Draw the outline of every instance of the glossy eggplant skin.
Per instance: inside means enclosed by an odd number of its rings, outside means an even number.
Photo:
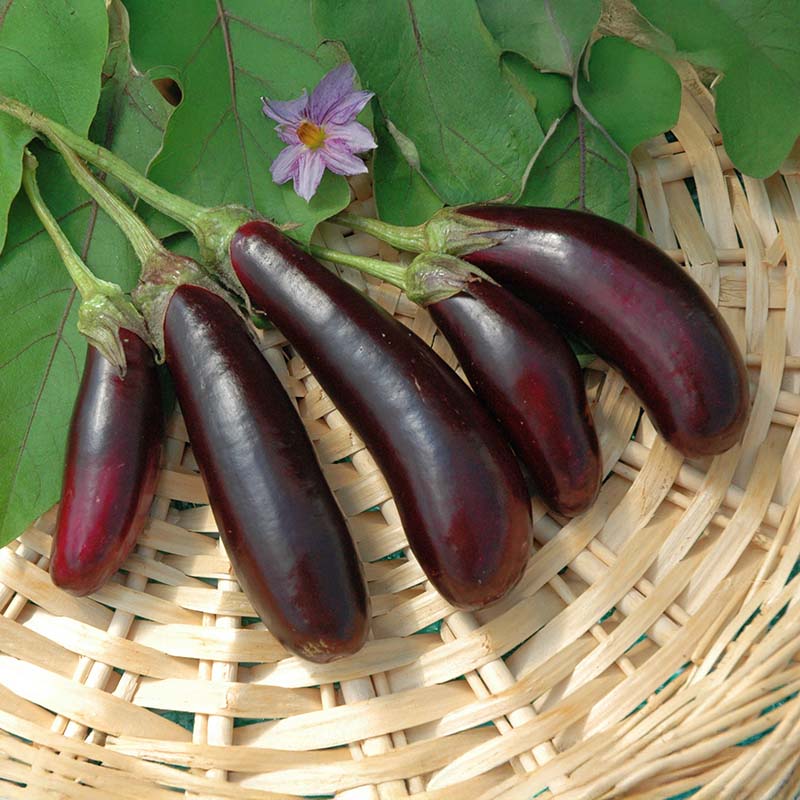
[[[92,346],[88,347],[84,371],[70,426],[61,500],[51,554],[50,575],[56,585],[76,595],[86,595],[98,590],[118,569],[131,551],[146,521],[156,487],[163,434],[163,422],[160,388],[153,356],[148,347],[137,334],[123,328],[120,335],[127,364],[125,376]]]
[[[718,454],[738,443],[744,433],[749,409],[749,390],[745,364],[730,329],[702,289],[663,251],[623,226],[603,218],[583,212],[548,208],[475,205],[459,208],[461,214],[506,226],[510,229],[494,234],[499,244],[462,256],[544,313],[557,324],[585,341],[597,354],[620,371],[644,405],[657,429],[671,445],[689,458]]]
[[[232,239],[230,250],[233,268],[255,306],[263,310],[289,340],[375,458],[392,491],[411,548],[429,579],[446,600],[458,608],[475,609],[501,598],[519,581],[529,556],[532,529],[529,496],[519,466],[497,426],[472,392],[424,342],[390,315],[294,245],[272,225],[259,221],[242,225]]]
[[[497,418],[529,472],[538,493],[549,508],[571,518],[587,510],[598,494],[602,468],[597,437],[587,399],[581,371],[573,352],[556,328],[531,307],[497,284],[481,279],[470,281],[465,291],[427,306],[434,321],[450,344],[476,394]]]
[[[326,662],[357,652],[367,637],[370,617],[368,596],[361,566],[342,514],[324,478],[307,433],[282,384],[251,339],[242,320],[224,299],[203,287],[182,284],[169,301],[164,324],[166,361],[172,375],[189,436],[229,558],[248,598],[271,632],[292,652],[314,662]]]

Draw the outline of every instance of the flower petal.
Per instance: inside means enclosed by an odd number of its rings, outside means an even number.
[[[289,145],[301,144],[297,132],[298,126],[282,124],[275,126],[275,130],[279,138],[285,143]]]
[[[308,110],[308,118],[317,124],[321,124],[327,114],[353,91],[353,82],[355,75],[355,71],[351,63],[345,63],[327,73],[313,90],[309,99]]]
[[[321,124],[325,125],[334,124],[345,124],[355,119],[355,118],[374,95],[373,93],[365,90],[351,92],[327,111]]]
[[[274,182],[278,184],[282,184],[286,182],[291,178],[296,178],[305,147],[301,143],[284,148],[273,161],[270,167],[270,171]]]
[[[305,148],[297,163],[297,172],[294,178],[294,189],[297,194],[308,202],[316,192],[323,175],[325,164],[321,152],[317,150],[310,150]]]
[[[353,175],[367,172],[367,168],[364,162],[350,151],[345,145],[328,140],[321,149],[324,162],[328,169],[337,174],[344,175]]]
[[[325,126],[326,140],[340,143],[345,146],[352,152],[361,152],[367,150],[376,148],[377,146],[372,134],[366,127],[354,121],[347,124],[329,124]]]
[[[262,109],[264,114],[279,123],[289,126],[296,126],[305,117],[308,104],[308,99],[305,89],[300,97],[294,100],[282,101],[272,100],[262,97]]]

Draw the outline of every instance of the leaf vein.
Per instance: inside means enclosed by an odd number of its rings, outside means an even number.
[[[9,247],[4,248],[3,253],[4,257],[8,255],[18,248],[25,245],[40,236],[45,234],[44,228],[39,228],[36,232]],[[93,204],[93,200],[86,200],[66,213],[57,218],[57,222],[61,223],[75,213]]]
[[[437,122],[437,131],[442,155],[453,177],[459,180],[457,171],[452,163],[444,141],[444,133],[445,127],[434,100],[423,56],[424,45],[413,5],[413,0],[405,0],[412,27],[418,63],[430,104],[432,110]]]
[[[1,371],[13,363],[31,349],[41,342],[56,335],[56,332],[54,331],[42,335],[33,340],[19,350],[12,356],[0,365],[0,371]]]
[[[296,42],[292,40],[274,33],[257,25],[248,19],[240,17],[231,12],[226,11],[226,15],[227,19],[234,21],[251,30],[265,37],[285,44],[293,48],[306,55],[319,64],[321,63],[319,56],[314,52],[303,47]]]
[[[128,84],[126,83],[123,90],[124,95],[127,97],[132,107],[137,110],[144,119],[154,128],[160,132],[164,133],[164,126],[155,118],[150,115],[149,110],[145,108],[139,103],[131,92]]]
[[[193,63],[217,26],[220,22],[219,16],[215,16],[211,24],[190,55],[184,64],[182,70],[185,74],[186,69]]]
[[[577,113],[579,156],[579,191],[580,205],[581,209],[586,210],[586,143],[585,124],[582,113]]]
[[[236,72],[227,14],[222,0],[216,0],[218,16],[223,37],[228,68],[231,99],[233,115],[237,130],[243,163],[244,171],[248,184],[251,206],[256,207],[254,188],[250,172],[242,125],[238,110],[237,101]]]
[[[10,317],[43,300],[51,296],[71,291],[71,287],[65,287],[60,289],[54,289],[43,294],[13,309],[6,314]]]
[[[15,0],[8,0],[5,6],[0,14],[0,29],[4,25],[5,18],[10,8],[14,1]]]
[[[607,166],[611,170],[622,173],[623,171],[619,165],[614,163],[594,149],[590,147],[586,147],[586,154],[592,156]]]

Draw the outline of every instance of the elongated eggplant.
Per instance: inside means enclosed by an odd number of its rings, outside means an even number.
[[[413,333],[289,241],[275,227],[261,220],[241,226],[231,240],[230,251],[234,271],[257,308],[263,309],[291,343],[372,453],[392,489],[409,543],[429,579],[451,604],[466,609],[478,608],[503,596],[520,578],[528,557],[531,539],[530,501],[521,472],[497,425],[456,374]]]
[[[598,441],[586,396],[581,370],[572,350],[554,326],[533,309],[502,287],[490,281],[475,278],[465,281],[460,293],[426,305],[433,319],[450,344],[476,394],[498,419],[520,458],[527,467],[537,491],[548,506],[559,513],[570,517],[586,511],[597,496],[601,481],[601,464]]]
[[[125,376],[92,346],[88,347],[84,371],[70,426],[62,494],[50,563],[51,578],[56,585],[74,594],[85,595],[96,591],[117,571],[132,549],[146,521],[156,486],[163,429],[160,389],[152,352],[137,334],[121,327],[119,333],[127,365]]]
[[[686,457],[719,454],[737,443],[743,435],[749,408],[748,382],[744,361],[727,324],[699,286],[663,251],[621,225],[591,214],[569,210],[495,205],[470,205],[447,212],[472,224],[483,221],[496,230],[482,234],[484,246],[459,248],[459,254],[530,303],[556,323],[585,341],[596,353],[619,370],[642,401],[658,431]]]
[[[369,623],[369,602],[361,566],[340,509],[327,485],[307,434],[281,383],[250,338],[241,319],[225,300],[202,286],[180,285],[170,299],[164,319],[165,352],[192,445],[226,549],[247,596],[272,633],[291,651],[315,662],[325,662],[356,652],[366,639]]]

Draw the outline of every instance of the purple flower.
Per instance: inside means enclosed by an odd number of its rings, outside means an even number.
[[[278,101],[262,98],[264,114],[277,122],[276,130],[280,139],[288,145],[277,155],[270,168],[273,179],[278,185],[293,179],[295,192],[308,201],[314,196],[326,168],[339,175],[353,175],[366,172],[367,168],[363,161],[353,154],[376,148],[376,143],[370,131],[354,119],[374,94],[367,91],[355,91],[353,85],[355,72],[351,64],[346,63],[325,74],[309,97],[304,90],[300,98],[287,101]]]

